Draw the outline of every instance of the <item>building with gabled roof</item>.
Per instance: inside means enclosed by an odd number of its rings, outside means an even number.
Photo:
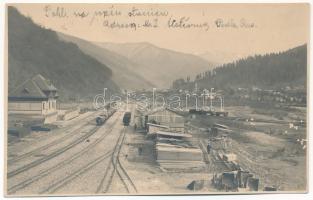
[[[143,111],[137,109],[134,115],[134,120],[137,128],[147,130],[148,128],[148,124],[152,125],[153,124],[158,125],[165,126],[169,128],[174,131],[180,131],[184,132],[185,125],[185,121],[184,117],[183,117],[175,111],[169,108],[165,107],[160,107],[153,110]]]
[[[57,102],[58,95],[56,87],[47,79],[45,79],[42,75],[38,74],[32,78],[27,80],[11,92],[10,91],[8,99],[9,101],[8,106],[8,110],[9,114],[30,114],[49,115],[57,112]]]
[[[144,114],[146,117],[146,123],[153,123],[162,125],[166,125],[172,127],[184,127],[184,125],[185,119],[180,115],[178,113],[171,109],[166,107],[164,108],[160,107],[162,108],[157,108],[159,109],[152,110]]]

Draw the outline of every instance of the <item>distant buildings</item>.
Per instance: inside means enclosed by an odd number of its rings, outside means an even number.
[[[286,103],[298,105],[306,105],[306,93],[305,89],[301,88],[296,88],[292,89],[288,88],[290,87],[282,88],[279,90],[262,89],[253,87],[255,88],[250,89],[248,88],[238,88],[235,93],[235,96],[239,98],[239,99],[243,99],[262,102],[269,102]]]

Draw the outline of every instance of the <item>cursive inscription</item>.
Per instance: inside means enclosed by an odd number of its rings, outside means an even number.
[[[162,9],[153,7],[147,8],[142,8],[139,6],[132,6],[130,5],[128,9],[121,9],[117,6],[113,5],[106,5],[95,10],[89,9],[82,7],[75,10],[71,9],[71,10],[64,7],[51,4],[44,6],[44,16],[48,18],[54,18],[62,20],[66,20],[69,18],[72,20],[86,20],[90,26],[100,26],[107,29],[116,29],[137,31],[139,29],[151,29],[164,28],[172,30],[187,30],[196,29],[205,31],[209,31],[211,29],[252,29],[257,27],[255,23],[250,21],[245,18],[235,19],[227,19],[219,18],[211,19],[205,16],[204,11],[199,11],[199,16],[192,16],[185,15],[181,16],[175,13],[169,11],[162,6]]]

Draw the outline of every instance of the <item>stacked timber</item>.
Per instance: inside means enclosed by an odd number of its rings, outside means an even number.
[[[164,135],[166,132],[162,131],[162,135],[158,135],[156,139],[155,149],[156,153],[156,159],[161,168],[168,170],[183,171],[198,170],[202,170],[205,166],[203,159],[202,152],[199,147],[194,146],[186,139],[189,137],[182,137],[181,135],[177,135],[169,132],[168,136]]]
[[[202,152],[200,149],[196,148],[188,148],[175,145],[160,144],[156,144],[157,156],[157,160],[165,160],[184,161],[202,161]]]

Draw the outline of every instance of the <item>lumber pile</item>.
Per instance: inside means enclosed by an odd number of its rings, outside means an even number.
[[[157,156],[157,160],[165,160],[184,161],[202,161],[202,152],[201,150],[197,148],[183,147],[177,145],[173,145],[169,144],[170,145],[164,144],[156,144]]]
[[[205,168],[205,163],[204,165],[203,159],[202,152],[199,147],[195,147],[188,141],[186,137],[174,137],[177,136],[172,133],[167,134],[172,137],[166,137],[162,131],[162,136],[159,135],[156,139],[155,147],[156,155],[156,159],[161,168],[168,170],[183,171],[197,170],[201,170]]]

